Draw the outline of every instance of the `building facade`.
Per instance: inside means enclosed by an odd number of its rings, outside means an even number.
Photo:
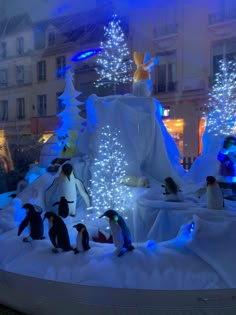
[[[205,110],[209,92],[212,86],[214,75],[219,71],[219,60],[236,60],[236,0],[203,0],[197,1],[191,0],[187,1],[175,0],[163,1],[157,0],[150,5],[144,15],[143,10],[132,16],[133,22],[133,49],[151,50],[153,55],[161,56],[160,61],[153,74],[154,89],[152,94],[159,99],[165,109],[165,122],[170,132],[176,140],[182,155],[191,157],[198,156],[202,151],[201,137],[204,130],[205,118],[203,114]]]

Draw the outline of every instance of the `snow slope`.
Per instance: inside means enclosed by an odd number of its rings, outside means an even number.
[[[135,234],[141,230],[143,242],[134,241],[135,249],[132,253],[127,253],[122,257],[118,258],[115,253],[113,244],[104,244],[91,242],[91,249],[87,252],[76,255],[72,252],[55,254],[51,251],[52,247],[47,235],[47,222],[45,222],[45,233],[46,239],[41,241],[34,241],[30,244],[21,241],[26,232],[21,237],[17,237],[17,228],[23,209],[10,205],[1,210],[0,228],[2,232],[0,240],[0,268],[4,270],[50,280],[88,285],[119,288],[166,289],[207,289],[230,288],[236,286],[236,270],[232,276],[232,282],[228,281],[230,274],[225,275],[220,272],[220,267],[224,268],[224,260],[229,253],[225,251],[227,247],[231,250],[236,240],[231,231],[236,228],[236,216],[234,202],[226,201],[226,210],[219,211],[215,210],[208,210],[204,208],[204,197],[198,203],[192,195],[192,200],[187,200],[182,203],[169,202],[163,201],[162,192],[160,183],[153,181],[150,189],[134,188],[137,193],[137,207],[129,216],[128,222],[132,232],[133,238],[138,239]],[[200,218],[204,224],[218,224],[221,220],[225,225],[223,242],[221,236],[213,235],[216,244],[215,250],[222,253],[222,259],[218,263],[217,267],[209,262],[206,256],[199,254],[199,250],[195,251],[195,247],[199,249],[198,233],[192,238],[184,232],[185,227],[193,220],[200,221],[194,217]],[[85,213],[78,208],[77,218],[67,218],[66,223],[70,234],[71,244],[75,244],[76,233],[72,226],[84,218],[91,237],[96,234],[99,228],[104,230],[106,219],[102,219],[97,222],[89,222]],[[36,187],[40,187],[52,176],[46,173],[19,195],[23,202],[33,196],[41,198],[35,191]],[[142,224],[144,217],[146,226],[150,225],[149,231],[150,235],[146,234]],[[191,194],[186,186],[185,198],[190,198]],[[230,257],[232,268],[236,257]],[[227,225],[229,221],[234,223],[229,230]],[[145,216],[140,219],[141,211],[145,211]],[[216,247],[221,239],[220,248]],[[196,246],[192,241],[196,239]],[[229,233],[232,237],[228,239]],[[233,269],[229,268],[231,274]],[[205,228],[206,233],[209,228]]]

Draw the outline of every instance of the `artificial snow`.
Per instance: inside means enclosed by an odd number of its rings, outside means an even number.
[[[236,287],[236,272],[234,266],[236,255],[234,249],[236,241],[236,219],[235,202],[226,200],[224,210],[211,210],[206,208],[205,177],[216,173],[218,164],[215,151],[207,150],[201,160],[192,166],[192,172],[187,173],[181,168],[179,151],[162,123],[160,113],[160,104],[151,98],[138,98],[131,95],[123,96],[112,96],[100,98],[93,94],[87,101],[88,120],[87,131],[83,134],[87,141],[78,142],[77,151],[82,153],[89,149],[89,153],[84,157],[77,156],[71,159],[75,175],[88,185],[92,168],[91,161],[97,156],[99,137],[102,127],[108,125],[115,130],[121,130],[120,140],[125,149],[129,166],[126,171],[128,176],[146,176],[150,182],[150,188],[130,187],[134,197],[132,205],[126,213],[128,225],[130,229],[135,250],[118,258],[113,244],[93,242],[92,238],[97,237],[99,230],[109,238],[108,221],[104,219],[97,219],[84,207],[83,200],[77,195],[77,214],[75,218],[69,217],[64,220],[68,229],[72,246],[76,243],[76,232],[72,225],[81,222],[85,224],[90,235],[90,250],[76,255],[72,252],[52,253],[52,245],[49,240],[47,220],[44,221],[46,239],[29,243],[22,242],[22,238],[27,235],[26,229],[21,237],[17,237],[18,226],[25,215],[22,205],[27,202],[40,206],[46,213],[45,198],[45,191],[59,174],[52,174],[47,172],[39,177],[0,211],[0,269],[48,280],[104,287],[162,290],[205,289],[222,289]],[[183,197],[183,202],[165,201],[163,194],[164,190],[162,186],[164,177],[172,176],[179,184]],[[211,165],[203,163],[205,156],[205,161],[212,161]],[[219,142],[215,145],[218,151]]]
[[[21,237],[17,237],[17,227],[25,214],[23,209],[12,202],[1,211],[0,268],[4,270],[21,274],[50,280],[88,285],[119,288],[162,289],[207,289],[230,288],[236,286],[236,273],[234,269],[235,253],[231,250],[236,242],[236,237],[233,232],[236,228],[236,215],[232,201],[226,201],[226,210],[209,210],[205,208],[204,198],[198,200],[193,197],[191,201],[177,202],[169,202],[163,200],[161,183],[151,180],[151,189],[143,188],[132,188],[136,195],[136,207],[128,215],[128,222],[134,242],[135,250],[127,253],[122,257],[117,257],[114,244],[103,244],[90,241],[91,250],[74,255],[73,251],[56,254],[52,252],[52,247],[47,234],[48,226],[45,219],[45,233],[46,239],[29,243],[22,242],[22,238],[28,234],[25,230]],[[106,228],[107,220],[103,218],[93,222],[86,218],[87,213],[77,207],[77,216],[73,218],[69,217],[65,219],[70,235],[71,244],[75,246],[76,238],[76,232],[73,225],[84,220],[90,234],[90,238],[97,235],[98,229],[102,230]],[[40,192],[42,186],[51,176],[44,174],[23,192],[19,196],[18,202],[24,203],[33,196],[40,196],[34,192],[36,186]],[[196,230],[192,236],[183,232],[191,221],[196,221]],[[184,197],[189,198],[189,191]]]

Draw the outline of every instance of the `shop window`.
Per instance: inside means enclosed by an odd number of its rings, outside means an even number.
[[[199,128],[198,132],[199,136],[199,148],[198,152],[200,156],[201,155],[203,150],[203,145],[202,138],[205,130],[206,124],[206,117],[204,116],[200,118],[199,123]]]
[[[183,138],[184,124],[184,120],[182,119],[164,119],[163,122],[165,125],[168,131],[173,138],[178,148],[181,155],[183,155]]]

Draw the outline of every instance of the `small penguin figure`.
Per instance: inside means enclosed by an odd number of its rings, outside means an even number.
[[[161,186],[165,188],[165,192],[162,194],[166,196],[165,197],[166,201],[182,201],[183,199],[183,198],[180,193],[181,191],[178,187],[178,186],[175,182],[172,177],[169,177],[165,178],[165,184]]]
[[[73,226],[78,232],[76,242],[76,246],[74,249],[73,248],[74,254],[78,254],[79,252],[86,251],[90,249],[89,242],[89,234],[85,225],[81,223],[79,223]]]
[[[68,204],[70,203],[74,203],[74,201],[67,201],[67,200],[63,195],[60,199],[60,201],[53,203],[52,206],[58,205],[58,215],[64,218],[66,218],[69,214],[69,208]]]
[[[64,222],[59,216],[52,212],[46,212],[44,216],[44,220],[46,218],[48,219],[50,228],[48,233],[52,244],[53,244],[54,247],[52,251],[56,253],[62,250],[64,251],[68,251],[72,250],[70,243],[70,241],[68,231],[66,226]]]
[[[24,237],[23,240],[25,242],[29,242],[33,240],[40,240],[44,239],[44,235],[43,237],[44,232],[43,221],[39,212],[37,212],[32,204],[28,203],[25,203],[22,208],[24,208],[26,212],[26,216],[20,224],[17,235],[20,236],[24,229],[28,226],[29,228],[30,233],[28,237]]]
[[[223,209],[224,205],[223,193],[222,192],[214,176],[208,176],[206,177],[207,187],[207,208],[210,209],[215,209],[219,210]]]
[[[104,217],[104,216],[109,218],[109,223],[111,230],[114,244],[117,249],[118,255],[116,256],[121,257],[125,252],[126,250],[131,251],[135,248],[132,244],[131,239],[131,235],[128,227],[122,216],[117,213],[116,211],[110,209],[106,211],[105,212],[105,213],[98,218],[100,218]]]

